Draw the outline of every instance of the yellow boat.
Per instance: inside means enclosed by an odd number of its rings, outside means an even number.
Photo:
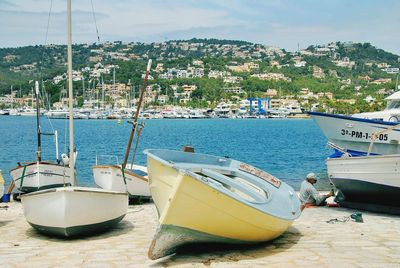
[[[147,156],[150,191],[159,215],[159,226],[149,249],[148,255],[150,259],[156,259],[174,253],[177,247],[188,243],[207,242],[240,243],[253,243],[271,240],[279,236],[288,229],[294,220],[300,216],[300,202],[295,192],[290,186],[264,171],[239,161],[227,158],[195,153],[158,149],[145,150]]]

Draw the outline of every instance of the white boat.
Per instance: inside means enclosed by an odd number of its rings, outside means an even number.
[[[68,110],[51,110],[45,113],[45,114],[48,118],[59,119],[67,119],[68,117]]]
[[[26,193],[45,189],[63,186],[72,186],[77,184],[75,179],[71,175],[72,169],[67,165],[60,163],[49,162],[42,161],[33,162],[25,163],[9,171],[14,183],[16,188],[21,192]]]
[[[343,154],[343,156],[338,158],[328,158],[326,162],[328,174],[329,178],[335,186],[341,192],[340,196],[340,203],[348,206],[352,206],[356,203],[367,205],[368,204],[373,204],[396,207],[400,210],[400,168],[400,155],[375,155],[351,157],[349,154]]]
[[[400,122],[400,91],[398,91],[389,96],[384,99],[388,101],[388,103],[384,111],[370,112],[360,113],[352,115],[352,117],[367,119],[377,120],[389,122]]]
[[[189,114],[189,118],[192,119],[204,119],[205,117],[204,113],[203,111],[198,109],[193,109],[195,110],[190,110]]]
[[[150,192],[148,184],[147,168],[143,166],[127,164],[126,168],[122,169],[121,165],[99,165],[96,161],[96,165],[92,167],[93,175],[96,185],[106,190],[121,191],[127,191],[131,197],[141,197],[150,198]]]
[[[16,188],[21,192],[26,193],[66,185],[76,185],[76,181],[71,174],[75,170],[62,161],[55,162],[42,160],[42,136],[43,134],[40,125],[40,113],[39,109],[40,105],[39,98],[39,84],[36,80],[35,86],[36,102],[37,109],[36,111],[37,121],[37,142],[36,161],[33,161],[22,164],[19,163],[17,167],[10,170],[10,174]],[[55,130],[55,133],[50,135],[55,135],[56,141],[56,157],[58,161],[58,150],[57,133]]]
[[[22,195],[21,199],[24,210],[24,214],[29,224],[39,231],[49,235],[68,237],[72,237],[82,235],[87,235],[105,230],[110,228],[120,221],[125,216],[128,206],[128,202],[126,193],[120,192],[105,192],[101,189],[82,187],[62,187],[49,189]]]
[[[189,243],[208,242],[247,244],[271,240],[279,236],[288,229],[294,220],[300,216],[300,202],[295,192],[290,186],[262,170],[232,159],[196,153],[157,149],[159,150],[146,150],[151,194],[159,215],[159,225],[149,249],[148,256],[153,260],[174,253],[176,248]]]
[[[217,117],[222,118],[229,118],[232,114],[231,108],[231,104],[223,102],[222,102],[217,105],[217,106],[214,110],[215,113]]]
[[[20,112],[19,110],[19,115],[24,116],[36,116],[37,113],[35,109],[31,108],[26,108],[22,109]]]
[[[367,119],[348,116],[331,114],[316,112],[308,112],[315,121],[326,137],[329,141],[349,150],[361,152],[367,152],[369,148],[373,134],[376,133],[380,133],[374,143],[371,153],[378,154],[400,154],[400,126],[395,122],[391,122]]]
[[[22,203],[25,217],[29,224],[39,231],[49,235],[70,236],[87,235],[94,232],[100,232],[112,227],[116,224],[125,216],[128,206],[128,196],[126,192],[118,192],[86,187],[68,186],[38,191],[27,194],[21,196]],[[74,145],[74,134],[72,72],[72,56],[71,13],[71,0],[68,0],[67,4],[68,24],[68,77],[69,99],[69,142],[70,152],[69,163],[71,169],[75,166]],[[71,176],[74,181],[75,175],[72,171]]]
[[[97,185],[104,189],[119,191],[127,191],[131,197],[143,197],[150,198],[150,193],[148,185],[147,168],[132,164],[128,165],[128,160],[131,148],[132,141],[137,129],[137,141],[139,140],[141,131],[145,124],[138,124],[137,121],[139,117],[141,104],[142,102],[150,71],[151,65],[151,59],[148,63],[144,80],[144,83],[141,88],[140,94],[140,98],[138,102],[136,111],[128,143],[126,150],[123,164],[119,165],[117,157],[115,165],[100,165],[96,156],[96,165],[92,167],[94,179]]]

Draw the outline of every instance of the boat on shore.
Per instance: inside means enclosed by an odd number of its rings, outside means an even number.
[[[398,168],[400,165],[400,155],[372,155],[366,156],[331,158],[327,159],[328,178],[332,181],[336,188],[342,192],[346,200],[350,202],[362,202],[386,205],[400,206],[400,177],[400,171]]]
[[[10,174],[14,182],[15,186],[20,192],[27,193],[50,188],[65,186],[72,186],[77,184],[75,178],[73,179],[71,175],[73,169],[68,165],[64,165],[62,162],[58,163],[40,160],[36,162],[30,162],[22,164],[13,169],[10,170]]]
[[[35,229],[47,235],[68,237],[81,235],[86,236],[90,234],[104,231],[116,225],[126,215],[128,207],[128,194],[124,192],[107,191],[103,189],[87,187],[70,186],[66,186],[37,191],[20,196],[26,220]],[[67,9],[68,41],[67,45],[68,67],[69,112],[69,145],[70,149],[69,164],[70,169],[74,169],[75,164],[74,141],[73,91],[72,80],[72,36],[71,7],[71,0],[67,0]],[[75,181],[75,173],[71,171],[71,180]]]
[[[386,212],[400,214],[400,199],[398,198],[400,194],[400,171],[398,167],[400,166],[400,155],[367,155],[361,156],[357,155],[353,156],[345,150],[339,154],[337,153],[328,158],[326,162],[329,180],[334,184],[338,191],[337,200],[342,206],[354,208],[360,208],[382,212]]]
[[[121,192],[126,191],[129,193],[130,197],[141,197],[150,198],[150,192],[148,184],[148,179],[147,168],[143,166],[127,164],[126,168],[123,170],[121,165],[100,165],[97,163],[92,169],[95,182],[98,186],[106,190],[121,191]]]
[[[374,133],[381,132],[375,141],[373,149],[370,153],[377,154],[400,154],[400,125],[396,122],[392,122],[368,119],[360,118],[349,116],[340,115],[315,112],[309,112],[310,116],[312,117],[329,141],[341,147],[351,150],[361,152],[367,152],[368,150]]]
[[[138,121],[141,106],[151,67],[151,60],[149,60],[147,66],[143,84],[140,91],[140,97],[137,105],[134,119],[132,123],[132,127],[124,158],[123,164],[109,165],[99,165],[97,157],[96,158],[96,165],[92,167],[95,183],[103,189],[121,191],[127,191],[131,197],[143,197],[150,198],[150,193],[148,185],[147,171],[145,167],[134,165],[133,160],[129,166],[128,160],[134,135],[137,134],[136,147],[134,151],[133,159],[135,157],[137,145],[140,137],[140,134],[145,124],[139,124]]]
[[[279,236],[288,229],[294,220],[300,216],[300,202],[295,192],[290,186],[267,173],[249,165],[232,159],[196,153],[159,149],[145,150],[148,162],[149,183],[151,194],[159,216],[159,225],[148,252],[149,259],[157,259],[175,252],[176,248],[189,243],[210,242],[221,243],[248,244],[271,240]]]
[[[65,162],[58,159],[58,149],[57,132],[49,134],[42,132],[40,124],[40,113],[39,90],[39,84],[36,80],[35,86],[36,102],[37,107],[36,112],[37,144],[36,161],[27,162],[22,164],[18,162],[18,166],[10,170],[10,174],[16,187],[20,192],[27,193],[40,190],[67,185],[67,186],[76,185],[76,181],[71,173],[75,172],[74,167],[71,167]],[[56,140],[56,155],[57,161],[46,161],[42,160],[42,135],[54,135]],[[67,158],[66,154],[63,158]]]
[[[122,220],[126,213],[128,208],[127,194],[124,192],[113,192],[109,191],[105,193],[103,189],[99,189],[86,187],[75,187],[62,187],[49,189],[30,193],[21,196],[21,200],[24,210],[24,214],[29,224],[40,232],[48,235],[66,237],[75,237],[81,235],[85,236],[103,231],[109,229]]]

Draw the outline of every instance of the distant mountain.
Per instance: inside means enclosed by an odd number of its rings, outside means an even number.
[[[288,52],[279,48],[237,40],[201,39],[195,38],[188,40],[172,40],[161,43],[126,43],[119,41],[96,44],[73,44],[74,70],[78,71],[90,87],[101,79],[91,72],[100,66],[118,66],[116,73],[117,82],[126,83],[141,84],[141,78],[147,59],[153,59],[152,83],[158,84],[163,92],[172,84],[196,84],[198,88],[197,96],[214,100],[230,95],[221,91],[221,87],[226,88],[237,86],[245,90],[249,96],[260,94],[271,88],[286,94],[297,94],[304,88],[324,92],[331,91],[338,98],[350,98],[356,96],[360,99],[369,94],[373,95],[394,88],[396,69],[399,65],[399,56],[375,47],[369,43],[336,42],[323,45],[313,45],[304,50],[293,52]],[[57,100],[60,91],[65,85],[66,61],[66,45],[48,45],[46,46],[31,46],[12,48],[0,48],[0,96],[9,93],[12,85],[14,89],[20,89],[21,95],[30,91],[32,87],[31,80],[42,80],[53,96],[52,101]],[[108,84],[113,78],[112,73],[103,72],[102,79]],[[78,89],[78,94],[83,93],[83,82],[77,82],[73,85]],[[383,79],[378,83],[372,83],[372,80]],[[92,71],[84,72],[80,70],[85,68]],[[199,72],[195,76],[192,72]]]

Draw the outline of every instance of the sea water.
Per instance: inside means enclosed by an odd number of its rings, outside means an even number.
[[[251,164],[272,174],[297,189],[308,172],[315,172],[321,179],[317,185],[321,189],[326,189],[330,187],[328,182],[325,161],[330,152],[326,144],[327,140],[313,120],[309,119],[153,119],[140,121],[145,124],[140,136],[134,163],[142,165],[146,165],[146,156],[142,153],[145,148],[160,148],[180,150],[184,145],[194,146],[196,152],[221,156],[225,156]],[[95,186],[91,168],[96,162],[96,156],[103,155],[100,159],[104,165],[107,159],[104,155],[110,155],[117,156],[119,163],[123,162],[125,152],[132,126],[125,119],[119,124],[117,120],[74,120],[74,127],[75,148],[78,152],[77,159],[77,177],[80,185]],[[7,185],[10,181],[9,170],[17,166],[17,162],[34,161],[36,154],[37,146],[36,123],[36,117],[0,116],[0,168],[5,176]],[[45,117],[41,117],[42,133],[52,133],[54,129],[58,131],[59,153],[67,153],[69,140],[68,120],[49,120]],[[56,159],[54,136],[42,136],[42,160],[52,160]],[[137,141],[134,139],[129,164]]]

